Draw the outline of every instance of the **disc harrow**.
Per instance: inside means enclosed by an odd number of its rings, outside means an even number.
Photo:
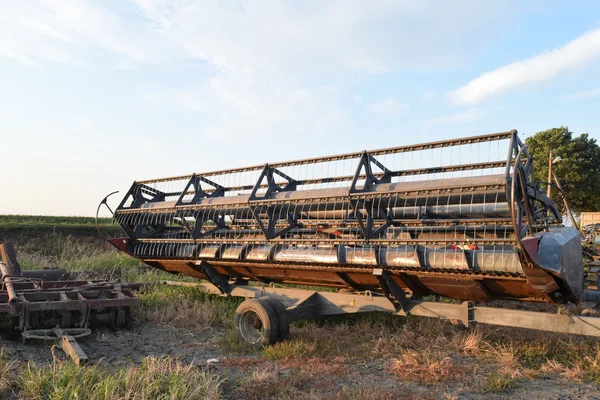
[[[75,340],[92,334],[92,327],[103,325],[115,329],[128,327],[131,321],[131,308],[139,302],[132,291],[139,288],[140,284],[124,284],[117,282],[74,280],[65,280],[61,279],[65,273],[65,269],[52,269],[32,271],[22,271],[16,259],[12,244],[7,242],[0,244],[0,254],[2,258],[0,265],[2,284],[0,292],[0,318],[2,322],[2,330],[12,337],[20,337],[24,340],[54,340],[76,363],[85,363],[88,358]]]

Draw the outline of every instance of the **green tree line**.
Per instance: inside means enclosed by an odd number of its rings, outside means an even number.
[[[552,169],[560,182],[569,205],[577,212],[588,211],[600,211],[600,147],[597,143],[596,139],[592,138],[586,133],[576,136],[566,126],[558,127],[539,132],[527,138],[528,151],[534,158],[534,177],[540,185],[540,189],[545,190],[548,179],[548,164],[550,151],[552,151],[552,158],[560,157],[560,162],[554,163]],[[556,189],[552,188],[552,199],[562,205],[561,193]]]

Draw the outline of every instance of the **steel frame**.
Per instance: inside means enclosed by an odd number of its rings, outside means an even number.
[[[267,296],[278,300],[286,306],[286,315],[288,320],[313,319],[324,316],[368,312],[385,312],[400,316],[416,316],[434,318],[461,322],[466,328],[476,323],[586,336],[600,337],[600,318],[574,315],[563,308],[558,308],[557,313],[518,310],[498,307],[483,307],[469,301],[456,304],[408,299],[404,299],[401,305],[396,304],[384,295],[369,291],[355,294],[328,292],[314,290],[285,288],[269,286],[230,285],[229,297],[256,298]],[[195,283],[167,281],[163,282],[170,285],[199,287],[211,294],[222,295],[218,288],[209,283]]]

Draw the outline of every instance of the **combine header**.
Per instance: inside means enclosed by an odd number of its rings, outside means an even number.
[[[330,314],[376,310],[461,320],[467,325],[474,321],[547,330],[598,335],[600,324],[549,313],[542,320],[538,313],[475,306],[475,302],[489,302],[497,299],[555,303],[577,302],[583,297],[583,265],[579,231],[561,225],[561,213],[533,180],[533,160],[515,131],[480,136],[254,166],[135,182],[115,211],[114,218],[129,237],[110,240],[116,247],[159,269],[207,280],[211,284],[201,284],[208,290],[231,296],[258,297],[241,304],[236,321],[243,337],[250,342],[271,343],[283,337],[289,320]],[[277,283],[346,289],[337,293],[276,287]],[[462,305],[423,300],[430,295],[462,300]]]

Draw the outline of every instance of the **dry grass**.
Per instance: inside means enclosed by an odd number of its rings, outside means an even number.
[[[580,357],[571,362],[565,361],[561,362],[554,360],[547,360],[539,369],[540,373],[560,375],[564,380],[581,382],[588,380],[600,385],[600,349],[597,349],[596,352],[591,354]]]
[[[512,344],[505,345],[501,345],[497,348],[492,348],[490,351],[496,359],[500,367],[500,372],[504,375],[508,376],[512,379],[522,376],[522,365],[519,363],[516,351]]]
[[[563,335],[541,334],[529,331],[522,331],[523,335],[513,335],[509,338],[505,337],[509,329],[503,329],[492,332],[483,340],[478,357],[483,360],[495,362],[499,367],[499,374],[514,379],[525,377],[530,378],[536,378],[541,374],[556,375],[566,380],[589,380],[600,384],[600,346],[595,339]]]
[[[425,350],[418,352],[412,350],[408,350],[392,361],[390,368],[392,372],[403,380],[415,382],[427,386],[435,385],[443,382],[447,382],[465,380],[472,370],[469,366],[457,364],[450,356],[439,353],[435,353]]]
[[[14,384],[15,370],[17,369],[17,365],[15,361],[9,361],[4,351],[4,347],[0,351],[0,399],[6,399],[10,398],[13,388]]]
[[[214,326],[231,326],[235,309],[241,300],[237,299],[227,299],[208,295],[199,288],[162,285],[154,285],[146,288],[144,292],[139,294],[140,304],[134,314],[135,320],[141,323],[148,322],[159,324],[167,324],[178,328],[195,329],[204,329]]]
[[[364,315],[352,317],[335,323],[328,322],[322,329],[313,324],[304,324],[292,330],[292,340],[278,344],[261,352],[264,359],[281,363],[299,360],[306,364],[312,360],[330,361],[336,359],[347,365],[359,361],[395,359],[388,369],[403,379],[425,385],[456,382],[473,377],[472,382],[480,381],[484,391],[502,391],[514,385],[519,379],[534,379],[543,374],[549,374],[558,379],[600,382],[600,346],[593,339],[551,334],[542,334],[538,332],[485,326],[477,326],[470,330],[464,330],[441,321],[415,318],[402,319],[393,317]]]
[[[344,357],[350,361],[388,358],[396,356],[406,349],[418,350],[427,348],[432,349],[447,350],[465,353],[473,351],[472,346],[473,338],[467,340],[469,333],[442,321],[420,318],[401,318],[384,314],[363,314],[331,319],[322,328],[313,323],[303,323],[293,327],[291,340],[276,345],[262,352],[265,357],[272,360],[280,360],[292,357],[332,359],[338,357]]]
[[[421,392],[412,390],[404,387],[395,391],[389,388],[383,388],[375,386],[367,387],[353,387],[345,386],[338,394],[332,397],[332,399],[339,400],[394,400],[400,398],[406,400],[432,400],[435,398]]]
[[[483,341],[483,331],[480,326],[477,326],[470,330],[466,336],[462,335],[457,335],[455,340],[457,352],[463,354],[468,355],[472,355],[476,356],[480,354],[482,349]]]
[[[311,391],[311,387],[315,387],[312,374],[303,372],[291,371],[292,370],[281,371],[276,367],[271,366],[264,368],[257,368],[252,371],[247,378],[243,380],[241,385],[232,390],[231,397],[238,399],[320,399],[317,389]],[[322,385],[319,389],[323,389]]]

